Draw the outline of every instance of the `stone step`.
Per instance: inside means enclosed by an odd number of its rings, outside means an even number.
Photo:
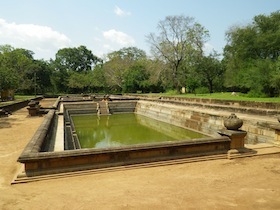
[[[226,111],[234,113],[238,113],[249,114],[267,116],[271,116],[280,115],[280,108],[278,109],[254,107],[247,106],[249,107],[237,105],[227,105],[221,104],[205,103],[195,102],[183,101],[175,100],[157,99],[145,98],[144,100],[160,102],[168,103],[176,105],[179,105],[192,107],[196,107],[201,109],[218,110]]]
[[[109,115],[110,114],[109,111],[107,102],[102,101],[100,102],[99,103],[99,114],[102,115]]]

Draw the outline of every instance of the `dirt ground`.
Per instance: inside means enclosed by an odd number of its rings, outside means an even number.
[[[10,184],[21,165],[16,160],[42,121],[44,117],[29,117],[25,107],[7,118],[0,118],[0,210],[37,209],[113,209],[280,209],[280,154],[262,156],[229,160],[225,159],[154,167],[150,168],[140,168],[91,174],[12,185]],[[54,102],[50,100],[44,100],[41,104],[45,106]]]

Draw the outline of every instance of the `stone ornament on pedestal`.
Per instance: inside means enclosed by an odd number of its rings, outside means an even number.
[[[238,130],[241,126],[242,128],[243,123],[243,120],[239,119],[233,112],[228,118],[224,120],[224,126],[229,130]]]
[[[228,136],[231,140],[230,149],[233,150],[239,150],[244,148],[244,140],[247,133],[246,131],[240,130],[239,129],[243,124],[243,120],[239,119],[233,112],[229,117],[224,120],[224,125],[226,128],[226,129],[219,130],[218,133],[223,136]]]

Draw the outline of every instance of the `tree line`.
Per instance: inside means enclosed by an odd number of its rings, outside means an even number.
[[[189,93],[210,93],[220,91],[230,91],[243,92],[253,96],[280,96],[280,10],[267,15],[261,15],[255,16],[250,24],[243,26],[232,26],[226,33],[227,42],[222,56],[214,51],[206,55],[204,48],[205,44],[210,38],[208,30],[191,17],[185,16],[169,16],[158,22],[158,33],[150,33],[146,38],[151,47],[151,56],[147,56],[146,52],[135,47],[128,47],[109,53],[102,59],[94,55],[86,46],[58,49],[54,59],[47,60],[37,60],[33,58],[34,53],[27,49],[15,48],[9,45],[0,45],[0,91],[4,90],[13,89],[18,93],[27,94],[50,94],[73,93],[109,93],[160,92],[173,91],[180,92],[183,86]]]

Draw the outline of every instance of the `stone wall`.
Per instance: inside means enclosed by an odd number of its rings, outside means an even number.
[[[219,110],[209,109],[204,109],[200,107],[194,106],[188,106],[184,103],[174,103],[170,101],[154,100],[139,100],[136,107],[136,113],[158,120],[176,125],[182,127],[195,130],[209,135],[216,136],[218,131],[224,128],[223,123],[224,119],[229,116],[230,112],[223,111]],[[274,123],[274,118],[270,118],[256,115],[240,114],[242,113],[236,115],[244,121],[242,128],[241,129],[248,132],[244,142],[252,144],[259,143],[274,143],[275,135],[275,130],[270,127],[277,124],[276,119]]]
[[[134,112],[136,105],[137,101],[111,101],[113,102],[108,102],[108,106],[110,111],[110,113],[114,114],[115,113],[129,113]]]
[[[136,145],[129,147],[122,147],[102,149],[89,149],[71,150],[55,152],[44,152],[28,151],[27,147],[23,154],[19,157],[18,161],[24,164],[25,168],[25,176],[28,177],[77,171],[92,169],[98,169],[111,167],[126,166],[136,164],[145,164],[154,162],[190,158],[196,158],[196,160],[201,160],[227,158],[227,153],[230,148],[230,138],[223,136],[218,138],[210,138],[198,139],[194,141],[179,141],[162,143]],[[31,146],[37,144],[37,141],[32,144],[28,144]]]
[[[186,109],[186,107],[162,102],[150,101],[146,101],[140,100],[137,104],[135,113],[143,115],[160,121],[166,122],[180,127],[181,127],[195,130],[204,133],[212,135],[218,135],[216,131],[223,128],[223,121],[221,117],[214,115],[202,113],[198,111],[190,110]]]

